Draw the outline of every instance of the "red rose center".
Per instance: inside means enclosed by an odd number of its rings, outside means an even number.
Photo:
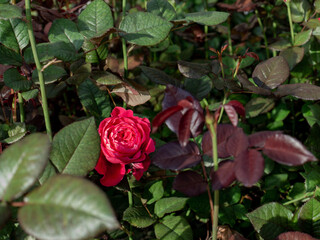
[[[118,131],[115,137],[116,140],[120,142],[124,142],[126,143],[133,140],[135,138],[135,134],[131,131],[127,129],[122,129]]]

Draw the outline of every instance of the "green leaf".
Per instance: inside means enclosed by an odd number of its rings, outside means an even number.
[[[22,18],[22,9],[19,7],[15,5],[4,4],[0,4],[0,19],[7,19],[18,18]]]
[[[304,48],[302,47],[291,47],[293,48],[288,48],[280,52],[279,56],[285,57],[284,58],[288,63],[290,70],[291,70],[300,62],[301,62],[304,56]]]
[[[312,198],[300,208],[299,213],[299,215],[298,224],[303,231],[308,233],[317,238],[320,238],[320,202],[313,198]]]
[[[25,198],[26,205],[19,209],[18,215],[18,219],[23,229],[29,234],[37,238],[45,240],[50,240],[54,239],[65,240],[75,239],[79,240],[84,239],[90,239],[102,233],[103,231],[117,229],[119,225],[111,206],[104,192],[95,185],[89,181],[81,178],[65,175],[59,175],[49,179],[46,183],[29,194]]]
[[[164,193],[163,181],[157,181],[153,183],[149,188],[145,188],[145,192],[144,197],[148,199],[147,204],[151,204],[157,201],[163,197]]]
[[[55,169],[55,168],[51,162],[52,161],[48,161],[48,163],[41,176],[40,178],[39,176],[39,182],[41,185],[45,182],[50,178],[56,175],[57,173]]]
[[[303,116],[307,121],[311,128],[315,123],[318,123],[320,127],[320,106],[317,104],[310,105],[304,104],[301,111],[303,115]]]
[[[81,60],[80,62],[82,63],[80,65],[76,62],[70,65],[70,69],[72,72],[72,76],[71,76],[67,79],[67,83],[72,84],[78,85],[81,83],[90,76],[91,72],[91,64],[89,63],[83,64]]]
[[[174,20],[176,16],[176,12],[173,6],[166,0],[149,0],[147,4],[147,11],[153,14],[161,17],[169,21]]]
[[[0,199],[6,201],[10,201],[23,195],[35,182],[47,163],[49,151],[50,143],[48,136],[44,134],[35,133],[26,137],[22,140],[7,148],[0,156]]]
[[[83,106],[93,115],[99,118],[105,118],[110,116],[111,110],[110,102],[105,93],[100,90],[91,80],[87,79],[79,85],[78,90],[78,95]]]
[[[4,72],[3,77],[5,85],[11,88],[16,91],[22,91],[29,90],[32,85],[32,82],[28,80],[27,79],[26,77],[22,76],[16,68],[10,68]]]
[[[68,43],[61,41],[57,42],[49,43],[41,43],[36,45],[36,47],[39,57],[40,62],[44,62],[50,60],[54,58],[57,58],[66,62],[69,62],[74,61],[81,57],[82,55],[77,53],[74,47],[71,43]],[[24,54],[24,58],[26,62],[26,63],[31,64],[29,63],[34,63],[34,60],[31,48],[30,47],[25,50]]]
[[[292,14],[292,21],[298,23],[308,19],[308,15],[310,14],[310,9],[311,7],[308,1],[309,0],[291,0],[290,3],[291,10]]]
[[[102,35],[109,29],[113,27],[113,22],[112,13],[109,6],[102,0],[95,0],[89,4],[84,11],[82,11],[78,18],[78,26],[81,33],[84,36],[88,39]]]
[[[155,234],[157,238],[157,239],[168,240],[191,240],[193,239],[193,235],[192,230],[189,224],[183,217],[179,216],[167,216],[161,221],[162,222],[155,225]]]
[[[156,202],[154,211],[157,216],[161,218],[162,217],[166,214],[169,213],[181,210],[182,209],[183,209],[188,199],[189,198],[175,197],[171,197],[169,198],[163,198]]]
[[[272,110],[275,105],[274,99],[268,98],[256,97],[258,98],[253,98],[245,105],[246,115],[248,117],[255,117],[259,115],[267,112],[271,110]]]
[[[0,19],[0,42],[8,48],[15,50],[17,53],[19,50],[19,46],[16,40],[14,32],[11,25],[10,20],[6,20]]]
[[[204,76],[199,79],[187,78],[185,80],[185,89],[188,91],[199,100],[201,100],[208,95],[212,88],[212,81],[208,76]]]
[[[306,191],[309,192],[313,191],[315,190],[317,186],[320,186],[320,167],[316,166],[311,167],[307,165],[304,165],[305,171],[305,172],[300,173],[303,177],[305,179]]]
[[[289,40],[285,39],[281,39],[271,44],[269,47],[271,50],[280,51],[281,51],[290,47],[291,47],[291,44]]]
[[[273,89],[277,87],[285,81],[289,76],[289,68],[288,64],[284,58],[280,56],[276,56],[269,59],[258,64],[255,68],[252,74],[253,79],[257,78],[260,82],[264,83],[269,88]]]
[[[21,94],[24,99],[24,100],[29,101],[31,99],[33,99],[37,97],[39,92],[39,90],[37,89],[33,89],[25,92],[22,92]]]
[[[9,137],[1,141],[1,142],[9,144],[11,144],[18,141],[24,137],[27,133],[27,132],[26,128],[25,123],[21,123],[17,122],[12,125],[8,131],[8,135]]]
[[[104,85],[115,85],[123,83],[122,79],[119,77],[118,76],[106,71],[96,71],[92,73],[91,77],[98,83]]]
[[[22,58],[19,54],[12,50],[7,48],[4,46],[0,44],[0,64],[9,65],[21,66],[22,64]]]
[[[73,44],[76,50],[80,49],[82,45],[84,40],[83,36],[79,33],[77,26],[75,23],[68,19],[56,19],[52,24],[48,34],[48,39],[49,37],[50,42],[60,42],[60,41]]]
[[[125,32],[119,34],[126,39],[130,43],[143,46],[150,46],[158,44],[166,38],[170,31],[173,26],[174,25],[158,16],[155,16],[154,14],[146,12],[136,12],[127,15],[120,23],[119,29]]]
[[[55,82],[64,76],[68,75],[64,68],[55,65],[51,65],[43,70],[43,75],[45,83],[45,84],[49,84]],[[41,84],[39,82],[38,71],[34,70],[32,74],[32,81],[37,84]]]
[[[280,204],[275,202],[273,203],[269,203],[262,206],[256,209],[252,212],[247,214],[248,217],[253,225],[255,230],[260,234],[263,239],[268,240],[272,240],[276,238],[280,233],[285,232],[290,230],[290,223],[293,216],[292,212]]]
[[[195,22],[202,25],[217,25],[222,23],[225,22],[230,14],[225,12],[212,11],[209,11],[205,12],[200,12],[190,13],[186,14],[185,18],[188,20]]]
[[[312,30],[310,28],[309,30],[298,33],[295,37],[294,46],[299,46],[303,45],[309,41],[312,34]]]
[[[106,59],[108,54],[108,49],[106,45],[106,44],[101,45],[97,48],[94,44],[87,40],[85,40],[82,47],[85,52],[88,52],[85,54],[86,58],[86,62],[89,63],[98,63],[102,60]]]
[[[145,228],[151,226],[154,222],[155,224],[156,219],[152,218],[148,213],[145,208],[141,206],[142,207],[130,207],[125,210],[123,214],[123,220],[129,222],[132,226],[140,228]]]
[[[89,118],[84,120],[73,123],[65,127],[58,132],[54,137],[52,144],[52,148],[50,156],[50,160],[60,173],[76,175],[80,176],[84,176],[95,167],[97,161],[99,157],[100,149],[100,140],[99,135],[97,131],[95,122],[94,118]]]
[[[320,11],[320,0],[315,0],[314,5],[316,12],[319,13]]]

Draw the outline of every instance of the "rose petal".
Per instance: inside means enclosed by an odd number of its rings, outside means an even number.
[[[145,161],[138,163],[133,163],[132,166],[132,173],[135,178],[139,181],[143,175],[144,172],[149,168],[151,161],[149,157],[147,157]]]
[[[105,160],[105,164],[106,170],[104,173],[100,173],[97,169],[98,173],[105,175],[100,179],[100,183],[105,186],[108,187],[114,186],[118,184],[123,178],[126,172],[125,165],[123,164],[113,164]]]

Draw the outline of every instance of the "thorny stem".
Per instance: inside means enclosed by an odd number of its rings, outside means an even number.
[[[27,24],[29,37],[32,51],[36,66],[38,73],[39,81],[40,85],[40,89],[42,100],[42,106],[44,115],[46,130],[50,140],[52,141],[52,133],[50,119],[48,105],[43,75],[42,70],[41,72],[42,67],[38,57],[38,53],[37,52],[35,39],[33,31],[30,4],[30,0],[25,0],[25,5]]]
[[[294,43],[294,32],[292,19],[291,8],[290,4],[291,0],[287,0],[286,2],[285,0],[285,3],[287,7],[288,19],[290,27],[291,40],[292,46]]]
[[[259,15],[259,14],[258,10],[255,10],[255,12],[257,19],[259,25],[263,34],[264,41],[266,52],[267,59],[269,59],[270,54],[269,56],[269,54],[268,43],[265,30],[261,19]]]
[[[121,40],[122,40],[122,49],[123,53],[124,69],[124,78],[127,78],[128,74],[128,61],[127,50],[126,41],[123,37]],[[125,16],[126,10],[126,0],[122,0],[122,11],[123,9],[122,18],[126,17]]]
[[[18,96],[19,105],[20,117],[20,122],[25,122],[25,113],[23,103],[23,98],[21,93],[19,91]]]

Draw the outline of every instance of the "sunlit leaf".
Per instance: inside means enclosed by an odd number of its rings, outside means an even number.
[[[263,153],[275,161],[282,164],[290,166],[294,166],[301,165],[309,161],[317,161],[313,154],[306,149],[298,140],[288,135],[280,134],[275,134],[274,136],[268,137],[263,148]]]
[[[276,88],[278,86],[284,82],[289,76],[289,68],[288,64],[284,58],[280,56],[276,56],[278,57],[273,57],[263,62],[262,62],[256,66],[252,74],[252,78],[257,78],[262,82],[268,87],[272,89]]]
[[[97,161],[99,157],[100,151],[100,140],[99,135],[97,131],[95,122],[93,118],[89,118],[84,120],[73,123],[61,129],[54,137],[51,150],[50,159],[59,172],[62,173],[76,175],[80,176],[84,176],[95,167]]]
[[[19,7],[15,5],[4,4],[0,4],[0,19],[9,19],[18,18],[22,18],[22,9]]]
[[[277,96],[281,97],[289,95],[291,95],[297,98],[305,100],[319,100],[320,98],[320,87],[315,85],[304,83],[298,83],[294,84],[288,84],[279,86],[275,92],[273,93]]]
[[[152,13],[153,14],[161,17],[169,21],[173,20],[176,16],[176,12],[173,6],[166,0],[149,0],[147,4],[147,11]]]
[[[193,235],[192,230],[189,224],[183,217],[179,216],[167,216],[161,220],[161,222],[155,225],[155,234],[158,240],[159,239],[165,240],[176,239],[187,240],[191,240],[193,239]]]
[[[113,19],[111,10],[107,3],[102,0],[94,0],[82,11],[78,18],[78,27],[80,31],[80,33],[88,39],[99,36],[106,32],[109,29],[113,27]]]
[[[77,239],[90,239],[102,233],[103,231],[117,229],[119,225],[111,206],[104,192],[95,185],[89,181],[81,178],[67,175],[60,175],[51,178],[43,185],[33,191],[25,197],[26,205],[19,209],[18,215],[18,219],[23,229],[29,234],[39,239],[47,240],[56,239],[64,240]]]
[[[253,225],[255,230],[259,233],[261,237],[266,240],[273,240],[281,233],[291,230],[290,224],[293,214],[290,210],[283,206],[279,203],[273,203],[268,203],[262,206],[247,214],[248,217]]]
[[[294,46],[299,46],[303,45],[309,41],[312,33],[312,31],[310,28],[309,30],[298,33],[295,37]]]
[[[314,198],[312,198],[302,206],[299,211],[299,215],[298,224],[303,231],[308,233],[317,238],[320,238],[320,202]]]
[[[43,170],[48,160],[49,149],[50,145],[49,139],[47,135],[38,133],[34,133],[9,147],[1,154],[0,159],[0,199],[6,201],[10,201],[23,195],[35,182]]]
[[[150,46],[155,45],[159,43],[165,39],[169,33],[173,25],[169,22],[160,17],[148,12],[136,12],[127,15],[121,22],[119,26],[120,30],[123,31],[120,35],[129,42],[133,44],[144,46]]]
[[[262,176],[264,172],[264,159],[259,151],[258,151],[254,149],[249,149],[236,156],[234,161],[235,161],[234,167],[235,171],[235,175],[237,179],[238,180],[244,184],[244,186],[249,187],[253,186]]]
[[[230,14],[225,12],[211,11],[206,11],[208,12],[203,12],[187,13],[185,16],[186,19],[197,23],[203,25],[217,25],[222,23],[226,21],[229,15]]]

